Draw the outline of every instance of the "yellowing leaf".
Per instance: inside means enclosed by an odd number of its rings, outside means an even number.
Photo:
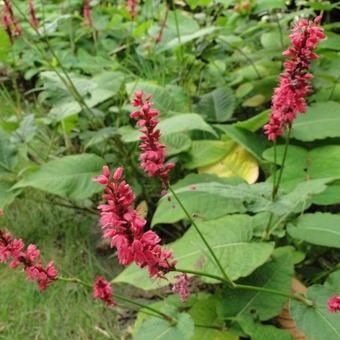
[[[266,99],[264,95],[260,94],[256,95],[254,95],[254,96],[244,101],[242,104],[243,107],[256,107],[263,104],[264,103]]]
[[[217,175],[221,177],[231,177],[236,176],[240,177],[244,179],[250,184],[255,183],[259,175],[259,168],[258,164],[256,160],[247,150],[242,147],[235,144],[234,148],[221,160],[211,165],[199,168],[198,171],[201,173],[208,173]]]

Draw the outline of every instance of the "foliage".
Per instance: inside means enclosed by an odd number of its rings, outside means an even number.
[[[309,339],[340,339],[340,313],[330,314],[327,310],[327,298],[340,294],[339,271],[340,140],[339,27],[335,20],[340,1],[299,1],[294,5],[281,0],[233,1],[192,0],[186,1],[140,1],[137,5],[137,16],[131,16],[127,1],[105,2],[91,1],[91,25],[85,24],[82,0],[46,1],[35,4],[40,27],[36,29],[30,26],[26,3],[13,1],[14,13],[22,26],[22,35],[11,40],[4,29],[0,29],[0,207],[5,210],[5,216],[23,206],[26,216],[46,215],[45,219],[30,222],[43,225],[50,238],[45,250],[56,254],[57,261],[66,272],[78,274],[86,280],[103,271],[112,276],[113,290],[123,287],[134,295],[135,287],[145,303],[172,317],[176,322],[144,314],[150,310],[140,308],[133,331],[135,339],[216,339],[235,340],[240,338],[263,339],[290,339],[290,333],[277,327],[275,320],[286,302],[298,329]],[[210,274],[205,277],[190,273],[192,298],[183,304],[172,295],[155,302],[154,297],[164,297],[174,280],[175,271],[156,282],[134,265],[112,272],[111,267],[116,260],[105,243],[102,260],[94,250],[93,240],[87,240],[82,226],[84,221],[89,235],[97,233],[93,215],[100,199],[100,186],[91,179],[99,174],[104,163],[113,168],[124,165],[127,180],[136,192],[137,208],[150,223],[145,227],[154,229],[175,255],[178,268]],[[311,18],[324,12],[322,23],[327,37],[316,51],[320,58],[312,61],[313,87],[306,113],[298,116],[293,123],[287,155],[284,136],[271,145],[264,136],[263,127],[268,121],[272,96],[284,59],[282,53],[289,44],[289,30],[296,18]],[[139,165],[138,143],[141,135],[129,115],[134,109],[130,103],[136,89],[152,95],[152,101],[160,113],[161,142],[165,144],[167,161],[176,163],[170,177],[173,191],[159,198],[160,183],[143,175]],[[34,303],[48,321],[49,314],[39,297],[12,278],[7,270],[0,277],[6,287],[0,298],[5,326],[0,323],[0,334],[12,338],[40,337],[39,332],[21,330],[30,323],[21,318],[18,326],[12,327],[14,315],[5,316],[12,295],[18,310],[27,313]],[[86,300],[80,314],[81,339],[116,337],[128,329],[126,323],[113,335],[111,315]],[[77,306],[85,295],[71,285],[66,292],[52,286],[46,305],[58,294],[57,308],[66,312],[59,302],[70,292],[72,304]],[[237,287],[215,277],[222,273],[196,231],[196,224],[212,248],[224,271]],[[44,243],[43,231],[25,225],[21,232],[33,241]],[[291,295],[292,277],[297,277],[308,286],[307,295]],[[40,336],[70,338],[79,331],[64,330]],[[266,292],[237,288],[238,284],[282,292],[277,295]],[[15,295],[22,293],[23,297],[33,296],[32,301],[21,307]],[[16,221],[21,219],[13,214],[10,227],[19,233]],[[72,243],[70,259],[63,260],[62,255]],[[75,212],[74,221],[65,223],[63,217],[69,218]],[[272,187],[278,180],[280,184],[276,194]],[[315,302],[313,306],[303,303],[303,298]],[[88,327],[90,307],[93,326]],[[81,240],[74,228],[79,225]],[[77,308],[72,306],[74,323]],[[63,213],[53,214],[57,206]],[[36,212],[31,204],[43,209]],[[51,306],[53,321],[56,312]]]

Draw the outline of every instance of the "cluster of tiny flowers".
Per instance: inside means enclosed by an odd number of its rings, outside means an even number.
[[[0,262],[5,263],[9,263],[9,267],[14,268],[22,264],[28,279],[33,281],[37,281],[40,291],[44,291],[53,281],[57,280],[58,274],[52,261],[48,263],[47,267],[44,268],[40,259],[40,253],[35,245],[31,244],[25,249],[24,242],[20,239],[13,239],[12,235],[0,229]]]
[[[283,135],[287,126],[290,126],[296,117],[297,113],[305,113],[307,108],[305,97],[311,92],[310,81],[313,77],[308,71],[311,61],[319,56],[313,52],[320,41],[325,38],[323,30],[320,26],[321,16],[317,16],[312,22],[302,18],[294,27],[290,36],[289,36],[292,44],[282,55],[291,58],[284,63],[285,70],[280,76],[280,85],[274,90],[274,94],[272,100],[272,110],[269,123],[264,126],[265,132],[269,140],[276,140],[276,138]]]
[[[112,305],[116,304],[112,297],[112,289],[111,284],[107,281],[101,276],[97,276],[93,287],[93,296],[95,299],[99,299],[105,302],[108,307],[112,306]]]
[[[142,132],[140,148],[142,152],[140,156],[141,166],[150,177],[159,176],[162,180],[164,192],[168,188],[169,182],[168,175],[170,170],[174,167],[173,163],[165,164],[165,146],[160,141],[160,130],[156,128],[159,122],[156,118],[159,116],[159,111],[155,109],[152,109],[152,103],[150,102],[151,96],[147,96],[143,99],[144,95],[142,91],[137,91],[135,94],[135,98],[132,102],[133,107],[139,107],[139,110],[132,112],[130,117],[138,120],[137,125],[141,127],[140,131]]]
[[[36,12],[33,0],[28,0],[28,7],[30,15],[30,21],[32,26],[36,28],[38,28],[39,24],[39,21],[36,15]]]
[[[189,284],[190,280],[186,273],[185,275],[185,273],[175,276],[175,283],[173,284],[172,291],[175,293],[179,294],[180,297],[182,302],[186,302],[189,298],[190,294],[189,289]]]
[[[12,4],[10,0],[4,0],[4,5],[1,17],[2,21],[2,24],[4,29],[12,42],[15,37],[20,36],[22,31],[17,18],[15,16],[13,11]]]
[[[91,9],[90,4],[90,0],[83,0],[83,14],[84,20],[83,22],[85,26],[91,27],[92,25]]]
[[[161,240],[156,233],[151,230],[144,232],[144,227],[147,221],[139,216],[134,207],[135,196],[130,186],[122,178],[123,172],[123,168],[118,168],[114,173],[111,181],[109,168],[104,166],[103,171],[103,175],[96,177],[95,181],[105,186],[103,198],[108,203],[97,206],[101,213],[100,223],[103,230],[103,238],[111,238],[111,247],[115,247],[117,251],[119,263],[124,265],[128,265],[134,262],[141,268],[147,267],[149,272],[150,277],[164,277],[164,275],[175,267],[176,262],[173,258],[172,252],[162,248],[159,244]]]
[[[130,16],[133,18],[137,16],[137,0],[128,0],[128,3],[127,3]]]
[[[340,310],[340,295],[336,296],[334,296],[329,299],[328,302],[328,311],[332,313],[339,312]]]

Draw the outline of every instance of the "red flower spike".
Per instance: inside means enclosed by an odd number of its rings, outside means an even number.
[[[128,3],[127,3],[130,16],[133,18],[137,16],[137,0],[128,0]]]
[[[113,182],[110,181],[110,177],[107,171],[108,167],[104,167],[102,176],[98,176],[95,180],[100,183],[98,179],[103,177],[107,179],[105,186],[103,198],[108,203],[99,205],[98,208],[101,212],[100,222],[103,232],[103,238],[111,238],[111,247],[117,248],[118,262],[123,265],[128,265],[134,262],[141,268],[148,267],[150,277],[164,277],[165,274],[174,268],[176,262],[174,260],[171,252],[162,248],[159,244],[161,240],[152,230],[144,232],[144,227],[147,221],[138,215],[138,213],[134,207],[135,196],[129,185],[122,178],[124,170],[122,167],[115,170],[113,176]]]
[[[323,30],[319,25],[321,20],[321,16],[314,18],[314,22],[303,19],[297,22],[291,33],[290,38],[292,45],[282,54],[290,59],[284,63],[285,70],[280,76],[280,85],[274,90],[274,94],[272,98],[272,111],[269,123],[264,126],[265,132],[269,140],[274,140],[283,135],[287,127],[291,125],[295,119],[297,114],[306,112],[307,105],[304,97],[311,93],[310,81],[313,76],[307,72],[310,67],[311,61],[319,57],[313,51],[321,40],[325,38]]]
[[[334,296],[329,299],[328,302],[328,311],[332,313],[339,312],[340,310],[340,295],[336,296]]]
[[[39,24],[39,21],[36,15],[36,12],[33,0],[28,0],[28,5],[30,16],[30,21],[32,26],[36,28],[38,28]]]
[[[165,164],[165,145],[160,143],[160,131],[157,127],[159,121],[155,118],[159,116],[159,111],[152,108],[152,103],[150,102],[151,96],[146,96],[144,100],[143,99],[144,95],[142,91],[136,91],[134,101],[133,99],[132,105],[140,109],[129,114],[131,118],[137,119],[137,125],[141,127],[140,131],[142,132],[140,147],[141,153],[140,158],[141,166],[150,177],[160,177],[163,185],[163,191],[167,191],[169,184],[168,176],[169,172],[175,165],[172,163]]]
[[[117,303],[112,299],[112,289],[111,284],[107,281],[101,276],[97,276],[93,287],[93,296],[95,299],[99,299],[105,302],[107,305],[109,307]]]
[[[28,246],[26,251],[24,243],[21,239],[13,239],[12,235],[1,230],[0,231],[0,262],[6,263],[9,262],[9,267],[15,268],[22,264],[28,279],[37,282],[39,287],[40,291],[44,290],[59,277],[52,261],[48,263],[47,267],[44,268],[40,259],[40,252],[35,245],[32,244]]]

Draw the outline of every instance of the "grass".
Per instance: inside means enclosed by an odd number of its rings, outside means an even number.
[[[13,339],[17,340],[38,339],[112,339],[124,337],[124,331],[120,329],[117,324],[118,315],[116,310],[108,309],[99,301],[92,298],[92,293],[77,285],[56,282],[43,293],[39,292],[36,284],[27,281],[23,272],[18,269],[9,269],[4,264],[0,264],[0,339]],[[96,217],[77,213],[72,210],[54,207],[50,205],[21,200],[17,200],[16,204],[6,213],[6,217],[1,219],[1,226],[5,226],[17,238],[22,238],[26,244],[35,243],[41,251],[44,262],[53,259],[59,272],[64,276],[76,276],[88,282],[93,282],[96,275],[103,275],[111,279],[117,271],[113,264],[115,260],[96,255],[95,246],[98,236],[95,231]]]

